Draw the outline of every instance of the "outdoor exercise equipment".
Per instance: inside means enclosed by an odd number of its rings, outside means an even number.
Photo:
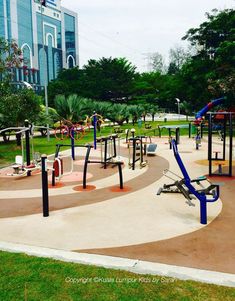
[[[202,131],[201,130],[201,126],[197,126],[197,132],[195,137],[195,141],[196,149],[197,151],[201,145],[201,137],[202,139],[201,135]]]
[[[115,157],[117,157],[117,153],[116,140],[120,138],[118,136],[117,134],[113,134],[105,137],[100,137],[95,140],[97,141],[95,142],[100,143],[101,149],[101,162],[105,162],[103,166],[105,170],[107,167],[108,162],[113,162]],[[109,148],[109,152],[108,154],[108,150]],[[120,145],[120,140],[119,143]]]
[[[48,217],[49,215],[49,202],[48,185],[48,176],[47,159],[47,155],[43,154],[41,157],[41,169],[42,187],[42,201],[43,213],[43,217]]]
[[[34,153],[33,140],[33,125],[29,124],[28,120],[25,120],[25,122],[24,127],[11,127],[0,130],[0,134],[4,132],[11,131],[15,131],[15,135],[20,135],[21,139],[21,155],[17,155],[15,158],[15,161],[12,167],[14,171],[10,174],[7,175],[12,176],[23,176],[25,175],[30,176],[32,171],[41,169],[41,166],[39,162],[40,161],[40,157],[38,157],[38,153]],[[30,138],[31,136],[32,150],[33,162],[31,162],[30,147]],[[25,134],[25,152],[24,149],[24,144],[23,137]],[[24,163],[24,153],[26,158],[26,163]]]
[[[164,129],[168,129],[168,135],[169,137],[172,136],[171,133],[175,133],[175,132],[177,128],[179,132],[178,134],[179,138],[178,136],[178,141],[180,137],[180,129],[188,129],[188,137],[191,138],[192,130],[192,126],[191,122],[187,124],[169,125],[161,125],[163,126],[158,125],[158,126],[155,130],[154,128],[154,133],[156,136],[156,130],[158,131],[158,135],[160,139],[162,136],[162,132]],[[176,136],[175,138],[177,138]],[[179,141],[178,142],[179,145]]]
[[[156,155],[157,145],[157,144],[152,143],[147,146],[146,154],[149,155]]]
[[[211,184],[206,188],[202,186],[201,182],[207,180],[207,178],[203,176],[192,180],[189,175],[187,171],[179,154],[176,142],[173,138],[172,142],[172,146],[175,158],[182,173],[183,177],[181,177],[174,173],[166,169],[163,174],[175,182],[171,184],[164,184],[163,187],[158,190],[157,195],[159,195],[162,193],[182,193],[187,200],[187,205],[194,206],[192,202],[193,196],[199,200],[200,204],[200,220],[201,224],[207,224],[207,202],[215,202],[219,197],[219,185]],[[174,179],[170,176],[166,174],[169,172],[177,177],[177,179]],[[197,184],[201,187],[197,190],[193,184]]]
[[[209,176],[227,176],[232,177],[232,168],[233,146],[233,132],[235,113],[229,112],[208,112],[208,149],[209,171]],[[223,134],[222,146],[219,151],[217,146],[217,150],[214,150],[213,145],[213,120],[216,116],[220,116],[219,120],[220,119],[223,125]],[[218,171],[213,173],[212,168],[213,162],[216,161],[216,165],[218,166]],[[228,138],[228,153],[227,155],[226,148],[227,136]],[[225,160],[228,156],[228,165]],[[226,172],[225,170],[226,167]]]
[[[81,123],[76,123],[74,124],[69,120],[63,119],[61,122],[60,126],[55,129],[55,136],[57,140],[63,140],[66,138],[70,138],[71,144],[71,155],[73,160],[75,160],[75,150],[74,146],[75,140],[77,141],[81,139],[85,134],[85,128],[87,127],[87,123],[86,122],[85,127],[82,125],[83,121],[81,121]]]
[[[136,162],[140,161],[140,168],[144,167],[147,165],[147,161],[145,160],[144,159],[144,155],[146,155],[146,144],[143,143],[143,139],[147,138],[145,137],[147,136],[137,136],[128,139],[129,158],[129,168],[132,168],[130,169],[135,170]],[[131,152],[131,148],[132,150],[132,155]]]
[[[121,161],[107,161],[105,162],[101,160],[90,160],[89,158],[91,150],[93,146],[89,144],[85,144],[87,145],[74,145],[75,148],[86,148],[86,152],[84,164],[83,173],[83,189],[86,189],[87,185],[87,175],[88,165],[94,163],[99,163],[103,165],[107,165],[109,164],[114,166],[118,166],[120,189],[123,189],[123,184],[122,165],[125,164]],[[52,186],[55,186],[56,170],[57,167],[58,169],[58,173],[62,172],[63,167],[63,163],[61,163],[61,160],[56,160],[58,161],[54,161],[52,172]],[[63,159],[63,157],[60,158],[59,154],[61,148],[66,146],[72,146],[68,144],[57,144],[56,147],[55,159]],[[57,162],[58,166],[58,167],[55,166],[55,162]]]
[[[93,126],[94,130],[94,148],[96,151],[97,147],[97,128],[101,126],[102,123],[104,123],[103,119],[103,115],[102,117],[101,115],[96,113],[95,111],[94,113],[90,118],[92,121]]]
[[[90,153],[92,146],[87,146],[87,150],[85,158],[83,176],[83,189],[86,189],[87,185],[86,186],[87,173],[88,165],[95,163],[93,164],[99,163],[103,165],[108,164],[119,167],[118,168],[119,176],[119,188],[122,190],[124,187],[123,182],[122,165],[125,163],[121,161],[111,161],[105,162],[101,160],[102,161],[96,160],[91,160],[89,159]]]
[[[56,186],[55,185],[56,180],[60,180],[62,176],[64,176],[68,175],[72,173],[74,169],[74,162],[73,158],[69,155],[60,155],[60,151],[61,147],[68,146],[75,148],[78,147],[84,147],[80,145],[78,145],[56,144],[56,149],[55,153],[54,160],[47,160],[47,162],[52,163],[52,168],[50,168],[52,171],[52,186]],[[68,158],[70,162],[70,164],[69,171],[65,172],[63,171],[65,170],[64,166],[64,162],[66,158]]]

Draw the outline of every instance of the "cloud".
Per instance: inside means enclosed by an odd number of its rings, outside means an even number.
[[[180,40],[185,34],[189,28],[198,27],[205,19],[205,13],[210,11],[214,8],[224,9],[225,8],[230,8],[234,5],[234,0],[199,0],[195,1],[183,0],[127,0],[121,0],[117,1],[113,0],[81,0],[77,1],[71,0],[63,0],[62,5],[77,12],[79,25],[80,55],[82,65],[90,58],[98,58],[102,56],[111,57],[125,56],[132,62],[138,66],[139,70],[144,70],[145,63],[143,53],[150,52],[160,52],[167,58],[169,49],[176,44],[186,44]]]

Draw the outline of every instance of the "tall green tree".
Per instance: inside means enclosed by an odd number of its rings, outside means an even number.
[[[107,101],[120,102],[127,102],[131,97],[134,84],[134,80],[136,75],[135,71],[136,67],[134,66],[124,58],[113,58],[102,58],[99,60],[89,60],[87,65],[83,66],[84,72],[83,81],[83,85],[85,86],[87,93],[89,93],[88,97],[99,100]]]
[[[197,77],[201,79],[204,77],[207,83],[205,87],[208,91],[210,98],[222,95],[227,95],[231,105],[235,95],[235,90],[234,86],[235,78],[235,13],[234,9],[227,9],[220,11],[215,9],[210,13],[206,13],[207,21],[203,22],[198,28],[193,28],[189,30],[183,39],[188,40],[191,44],[197,48],[197,53],[192,59],[191,67],[196,67],[191,75],[196,74]],[[200,73],[197,66],[200,65],[201,67]]]

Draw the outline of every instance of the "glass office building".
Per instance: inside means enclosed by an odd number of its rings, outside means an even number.
[[[42,87],[46,82],[56,78],[59,70],[63,68],[71,68],[78,65],[78,39],[77,14],[61,6],[61,0],[46,0],[46,6],[42,6],[39,0],[0,0],[0,37],[10,40],[14,39],[22,51],[24,59],[21,68],[13,71],[14,75],[14,82],[19,82],[26,81]]]

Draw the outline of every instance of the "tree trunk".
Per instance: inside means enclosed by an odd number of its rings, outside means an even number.
[[[21,139],[21,134],[16,134],[16,142],[17,146],[21,146],[21,141],[22,137]]]
[[[152,122],[154,122],[154,118],[155,114],[152,114]]]

